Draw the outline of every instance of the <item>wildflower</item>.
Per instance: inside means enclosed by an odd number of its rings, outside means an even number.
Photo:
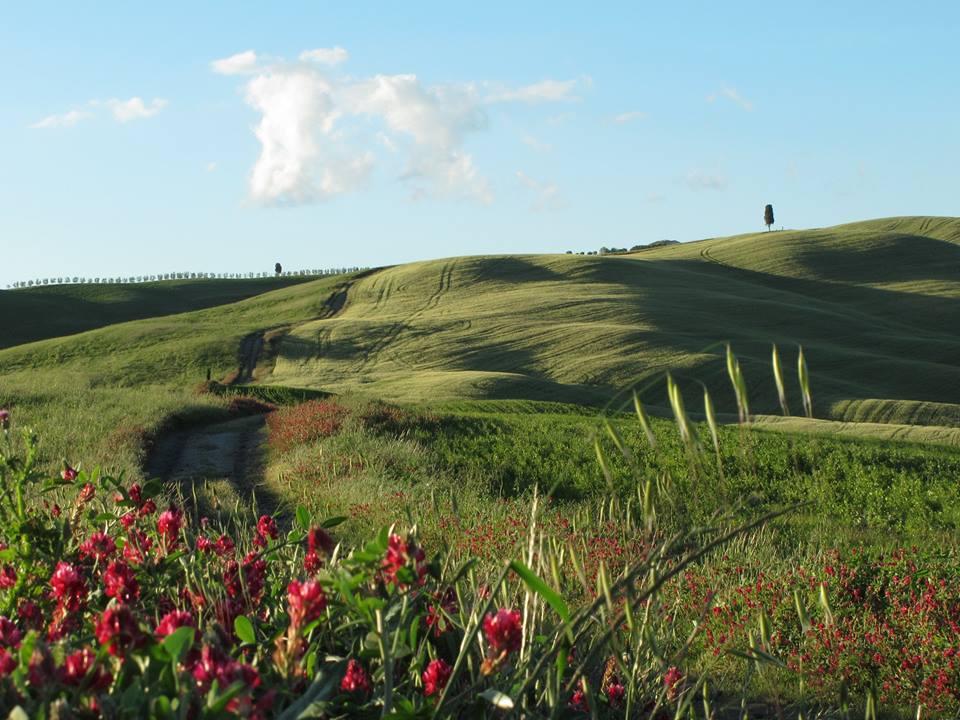
[[[64,467],[61,472],[61,476],[63,480],[67,482],[71,482],[75,481],[78,476],[78,471],[72,467],[64,461]]]
[[[519,650],[522,640],[522,624],[520,611],[500,608],[495,614],[488,614],[485,618],[483,624],[484,633],[487,641],[494,650],[507,654]]]
[[[129,529],[136,521],[136,514],[132,512],[128,512],[121,516],[120,521],[122,525],[125,529]]]
[[[119,656],[138,644],[141,639],[141,633],[138,625],[131,611],[128,606],[120,604],[109,607],[104,611],[96,625],[95,631],[97,639],[102,645],[106,645],[109,653],[115,656]]]
[[[430,696],[442,691],[446,686],[450,678],[452,671],[452,667],[442,659],[438,659],[430,662],[425,670],[422,674],[422,678],[424,685],[424,692],[426,696]]]
[[[22,626],[28,629],[39,629],[43,624],[43,615],[41,609],[35,602],[28,600],[21,600],[17,610],[17,614]]]
[[[0,648],[0,676],[5,677],[14,671],[18,665],[13,655],[4,648]]]
[[[4,409],[0,409],[0,429],[7,430],[10,424],[10,415],[8,410]]]
[[[139,597],[140,589],[138,582],[131,568],[124,561],[111,561],[103,575],[105,594],[122,602],[129,602]]]
[[[172,504],[169,509],[161,513],[157,521],[157,529],[163,541],[164,546],[168,549],[177,546],[179,534],[183,524],[182,512],[174,506]]]
[[[138,511],[138,515],[142,518],[152,514],[156,511],[156,504],[152,499],[148,499],[139,507]]]
[[[152,539],[148,537],[143,532],[134,528],[129,530],[127,541],[123,549],[123,557],[130,563],[134,565],[139,565],[143,563],[146,555],[152,547],[153,543]]]
[[[200,657],[193,670],[193,675],[202,692],[207,692],[215,679],[221,688],[225,688],[237,681],[242,682],[250,690],[260,685],[260,678],[258,672],[252,667],[234,660],[222,650],[210,645],[204,645],[200,653]]]
[[[88,503],[94,498],[96,491],[92,483],[85,483],[77,497],[77,504],[82,505]]]
[[[196,541],[196,550],[199,552],[207,553],[212,551],[214,547],[214,543],[208,538],[204,536],[199,536]]]
[[[57,518],[61,517],[62,510],[58,504],[54,504],[51,508],[51,513],[52,517]]]
[[[156,628],[154,633],[157,638],[163,638],[169,635],[181,627],[191,627],[196,628],[196,621],[191,613],[184,611],[175,610],[168,613],[161,619]]]
[[[625,697],[626,689],[621,683],[614,681],[609,684],[606,689],[606,694],[611,706],[618,707]]]
[[[416,579],[421,582],[426,572],[426,567],[424,563],[425,557],[423,550],[416,546],[412,540],[405,541],[395,533],[389,537],[386,555],[382,562],[382,567],[386,580],[403,589],[412,576],[408,567],[412,560]],[[402,572],[406,568],[406,573]]]
[[[435,637],[439,637],[447,628],[449,624],[444,614],[451,615],[458,611],[457,595],[452,587],[441,593],[434,593],[434,599],[439,601],[439,606],[432,604],[428,609],[425,621],[427,627],[433,629],[433,633]]]
[[[235,543],[229,535],[223,534],[217,539],[214,545],[214,550],[220,557],[224,557],[233,553],[235,549]]]
[[[138,507],[142,505],[142,489],[140,485],[136,483],[133,483],[128,490],[128,495],[131,501],[135,503]]]
[[[321,553],[325,556],[329,555],[332,551],[335,545],[331,536],[323,528],[315,527],[308,530],[308,549],[304,559],[304,568],[309,573],[314,573],[322,567],[323,563],[323,559]]]
[[[0,570],[0,588],[7,589],[15,586],[18,577],[15,569],[10,564],[4,564]]]
[[[676,695],[677,691],[677,687],[684,676],[676,666],[671,666],[667,671],[664,677],[664,685],[666,686],[668,698],[673,699]]]
[[[95,667],[96,655],[92,649],[84,648],[67,656],[62,667],[58,671],[59,680],[66,685],[73,686],[80,686],[90,676],[90,687],[99,690],[107,689],[112,681],[112,674],[102,666],[98,666],[91,676],[91,670]]]
[[[326,598],[320,583],[315,580],[310,579],[302,582],[295,580],[288,585],[288,611],[291,627],[298,629],[320,617],[326,605]]]
[[[80,551],[81,557],[89,557],[101,561],[105,560],[116,552],[116,544],[110,537],[101,531],[97,531],[80,545]]]
[[[586,696],[582,689],[577,689],[573,694],[569,702],[571,709],[581,712],[586,712],[588,708],[587,703]]]
[[[348,663],[347,669],[340,686],[342,691],[353,693],[362,694],[366,694],[370,692],[372,688],[370,676],[362,666],[354,659],[350,659]]]
[[[14,649],[19,647],[22,636],[21,632],[13,622],[4,616],[0,616],[0,645],[9,648]]]
[[[280,536],[275,519],[270,516],[264,515],[259,518],[257,529],[258,536],[265,541],[269,539],[276,539]]]
[[[86,583],[76,568],[68,563],[60,561],[57,565],[50,581],[53,597],[57,600],[58,604],[66,610],[73,612],[79,609],[82,601],[87,593]]]

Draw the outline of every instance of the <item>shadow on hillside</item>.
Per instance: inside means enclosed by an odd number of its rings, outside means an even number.
[[[458,272],[462,275],[457,284],[463,285],[469,282],[484,282],[519,283],[560,280],[566,276],[541,264],[530,261],[520,256],[504,256],[481,259],[473,268],[458,266]]]
[[[960,245],[920,235],[898,234],[887,234],[879,237],[877,243],[864,243],[861,250],[852,245],[844,247],[828,247],[818,244],[800,250],[798,259],[809,271],[826,280],[867,282],[876,283],[928,280],[960,282]]]

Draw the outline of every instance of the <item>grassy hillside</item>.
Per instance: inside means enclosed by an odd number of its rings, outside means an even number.
[[[294,277],[275,278],[204,280],[178,280],[131,284],[101,284],[61,285],[0,292],[0,315],[5,319],[0,334],[0,349],[43,339],[68,335],[131,320],[181,313],[230,303],[273,290],[305,282],[310,278]]]
[[[672,369],[687,392],[688,408],[697,409],[700,380],[711,388],[719,411],[735,407],[725,375],[721,342],[731,340],[745,370],[755,413],[779,414],[769,363],[771,341],[783,349],[792,410],[798,413],[793,343],[803,343],[811,369],[816,416],[843,421],[957,427],[960,419],[960,267],[960,219],[907,218],[866,222],[821,230],[765,233],[658,248],[629,256],[596,257],[561,255],[458,258],[416,263],[348,277],[322,278],[199,311],[144,319],[0,350],[0,406],[13,405],[45,431],[50,457],[79,448],[97,458],[109,455],[101,440],[119,428],[149,428],[167,413],[213,403],[189,393],[209,369],[219,378],[237,370],[244,340],[265,333],[255,377],[262,384],[350,392],[411,402],[514,398],[602,405],[637,377]],[[5,313],[18,327],[43,326],[67,311]],[[175,302],[164,288],[162,301],[144,302],[143,313],[169,313]],[[196,302],[207,302],[223,285],[219,282],[190,286]],[[664,403],[662,382],[646,397],[651,404]],[[150,286],[126,286],[116,291],[151,292]]]
[[[821,230],[756,234],[653,249],[630,257],[522,256],[461,258],[417,263],[388,269],[357,282],[345,310],[333,318],[297,325],[284,340],[270,382],[340,391],[352,389],[408,402],[442,398],[525,398],[601,402],[641,374],[671,368],[710,385],[722,406],[732,407],[719,342],[731,341],[745,369],[757,412],[778,412],[769,360],[771,341],[783,348],[789,382],[795,389],[794,344],[803,343],[811,367],[817,416],[837,419],[912,424],[956,425],[960,420],[960,340],[954,331],[960,321],[960,219],[906,218],[859,223]],[[795,393],[789,400],[796,411],[801,405]],[[650,400],[661,403],[662,388]]]

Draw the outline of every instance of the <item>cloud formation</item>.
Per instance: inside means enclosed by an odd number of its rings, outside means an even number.
[[[257,64],[257,55],[253,50],[249,50],[224,58],[215,60],[211,62],[211,68],[216,73],[224,75],[238,75],[251,73],[256,70]]]
[[[496,93],[484,95],[474,83],[426,85],[414,74],[383,74],[358,78],[336,74],[332,68],[348,58],[348,52],[340,47],[304,51],[297,62],[276,61],[265,66],[252,50],[211,63],[215,73],[253,75],[245,84],[245,100],[261,117],[254,131],[262,149],[250,173],[249,192],[252,200],[266,204],[301,204],[317,202],[364,187],[382,156],[392,165],[400,164],[395,176],[415,200],[430,197],[474,200],[485,204],[494,201],[492,188],[465,147],[470,136],[485,130],[489,124],[487,107],[494,103],[570,101],[573,88],[585,81],[547,81],[513,90],[500,88]]]
[[[718,91],[710,94],[706,98],[708,103],[713,103],[719,99],[726,99],[732,101],[746,111],[752,111],[753,107],[753,103],[743,97],[737,89],[733,87],[725,86]]]
[[[698,169],[689,172],[686,179],[688,185],[695,189],[703,189],[717,191],[723,191],[728,187],[728,182],[725,176],[714,174],[710,174]]]
[[[534,200],[530,208],[537,211],[558,210],[567,207],[568,203],[562,196],[556,183],[539,181],[518,170],[516,176],[519,182],[534,194]]]
[[[628,111],[612,117],[612,122],[616,124],[626,124],[634,121],[646,119],[648,117],[648,113],[641,111]]]
[[[554,80],[546,80],[536,83],[516,88],[500,88],[491,93],[485,100],[490,103],[513,102],[521,102],[529,104],[534,104],[546,102],[572,102],[581,101],[581,97],[574,94],[579,86],[589,87],[593,82],[587,75],[581,78],[562,81]]]
[[[154,98],[148,106],[141,98],[135,96],[127,100],[111,99],[105,101],[91,100],[86,104],[92,110],[82,110],[74,109],[60,115],[50,115],[28,126],[33,129],[37,129],[61,127],[72,127],[80,122],[94,117],[96,108],[105,107],[109,109],[113,118],[118,122],[125,123],[133,120],[150,118],[156,115],[168,104],[167,100],[160,98]]]
[[[72,110],[60,115],[50,115],[28,126],[30,128],[36,129],[60,127],[72,127],[81,121],[92,117],[93,113],[81,110]]]
[[[343,48],[339,46],[331,48],[319,48],[302,52],[299,57],[301,61],[307,62],[311,61],[330,66],[337,65],[346,61],[349,56],[348,52]]]
[[[148,107],[140,97],[133,97],[128,100],[111,99],[105,103],[117,121],[123,123],[138,119],[144,119],[152,117],[159,113],[168,103],[165,99],[154,98]]]

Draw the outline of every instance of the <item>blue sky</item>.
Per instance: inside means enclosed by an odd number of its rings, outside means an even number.
[[[386,264],[448,255],[579,250],[671,239],[688,240],[760,229],[764,203],[774,203],[778,226],[809,227],[900,214],[960,215],[957,67],[953,52],[960,5],[944,2],[518,3],[505,3],[225,3],[7,3],[0,26],[0,62],[7,72],[0,126],[4,139],[0,178],[0,288],[13,280],[63,275],[133,275],[185,270],[216,272],[267,270],[279,259],[288,268]]]

